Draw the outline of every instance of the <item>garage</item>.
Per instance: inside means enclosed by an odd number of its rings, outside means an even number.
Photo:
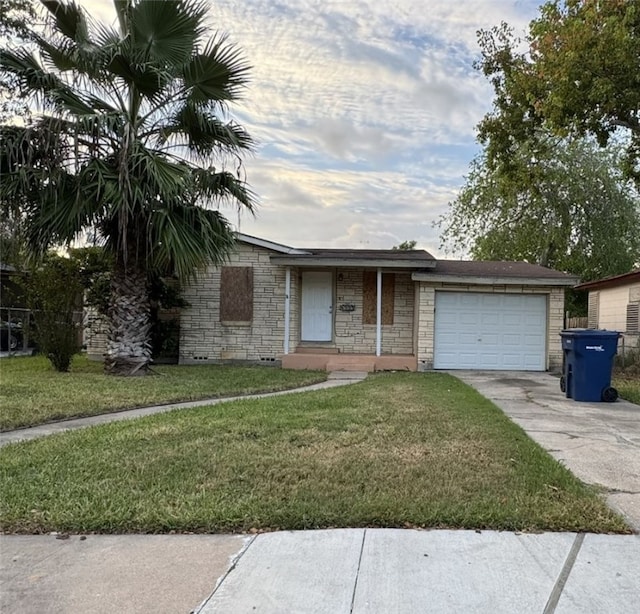
[[[439,369],[529,370],[534,371],[545,371],[546,364],[547,296],[540,295],[484,293],[437,291],[435,297],[434,368]]]

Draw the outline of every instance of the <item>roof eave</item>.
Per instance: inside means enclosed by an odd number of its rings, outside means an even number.
[[[417,269],[432,268],[436,266],[436,261],[426,261],[379,259],[347,258],[315,258],[307,256],[301,257],[297,257],[293,254],[288,255],[274,255],[269,258],[273,264],[304,267],[361,268],[409,269]]]
[[[237,241],[260,247],[284,254],[300,254],[298,255],[310,254],[310,252],[281,244],[249,235],[237,232],[236,237]]]
[[[583,283],[576,285],[573,289],[588,291],[619,287],[636,283],[640,280],[640,271],[635,270],[627,273],[612,277]]]
[[[414,272],[412,275],[412,281],[422,281],[446,283],[459,284],[482,285],[515,285],[538,286],[554,286],[571,287],[579,280],[575,277],[559,278],[529,277],[478,276],[469,275],[463,276],[451,275],[426,272]]]

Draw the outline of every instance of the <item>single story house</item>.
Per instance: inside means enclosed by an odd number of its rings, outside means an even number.
[[[522,262],[505,262],[437,260],[425,250],[299,249],[244,234],[238,234],[236,250],[223,267],[210,267],[196,282],[184,288],[183,295],[190,306],[181,310],[180,363],[252,362],[294,368],[315,368],[331,370],[426,370],[437,369],[556,370],[561,367],[562,355],[559,333],[563,326],[564,291],[579,280],[562,272]]]
[[[640,331],[640,268],[627,273],[577,285],[574,289],[588,291],[588,328],[615,330],[623,333],[624,343],[628,346],[632,347],[640,345],[639,341]]]

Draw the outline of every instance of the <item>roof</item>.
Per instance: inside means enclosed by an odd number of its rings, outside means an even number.
[[[636,269],[626,273],[580,284],[574,287],[578,290],[596,290],[626,285],[640,282],[640,269]]]
[[[574,286],[579,280],[577,277],[548,268],[524,262],[498,261],[436,260],[433,255],[425,250],[364,249],[326,248],[295,248],[237,232],[237,237],[239,241],[266,248],[276,252],[270,258],[273,264],[300,266],[351,267],[355,266],[397,269],[411,269],[413,280],[482,284],[516,284]]]
[[[387,268],[407,268],[412,269],[433,268],[436,264],[435,258],[425,250],[381,250],[359,249],[336,249],[310,248],[304,250],[304,253],[292,254],[285,256],[272,256],[271,261],[277,264],[313,266],[331,266],[336,267],[361,266]]]
[[[414,273],[412,279],[422,281],[434,281],[460,283],[506,284],[549,285],[572,286],[578,281],[578,277],[545,267],[525,262],[511,261],[480,261],[458,260],[438,260],[433,270]]]
[[[235,237],[238,241],[261,247],[285,254],[289,254],[308,253],[303,250],[298,249],[268,240],[237,232]]]

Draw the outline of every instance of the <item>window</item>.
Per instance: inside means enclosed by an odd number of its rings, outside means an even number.
[[[626,310],[626,333],[640,333],[640,303],[628,303]]]
[[[253,267],[222,267],[220,282],[220,321],[227,324],[236,323],[246,324],[252,322],[253,312]]]
[[[365,271],[363,274],[363,324],[376,324],[377,290],[377,272],[373,271]],[[382,316],[381,320],[383,325],[393,325],[394,319],[395,275],[392,273],[382,273],[382,299],[381,304]]]
[[[588,298],[588,320],[587,327],[590,328],[597,329],[599,324],[599,291],[590,291]]]

